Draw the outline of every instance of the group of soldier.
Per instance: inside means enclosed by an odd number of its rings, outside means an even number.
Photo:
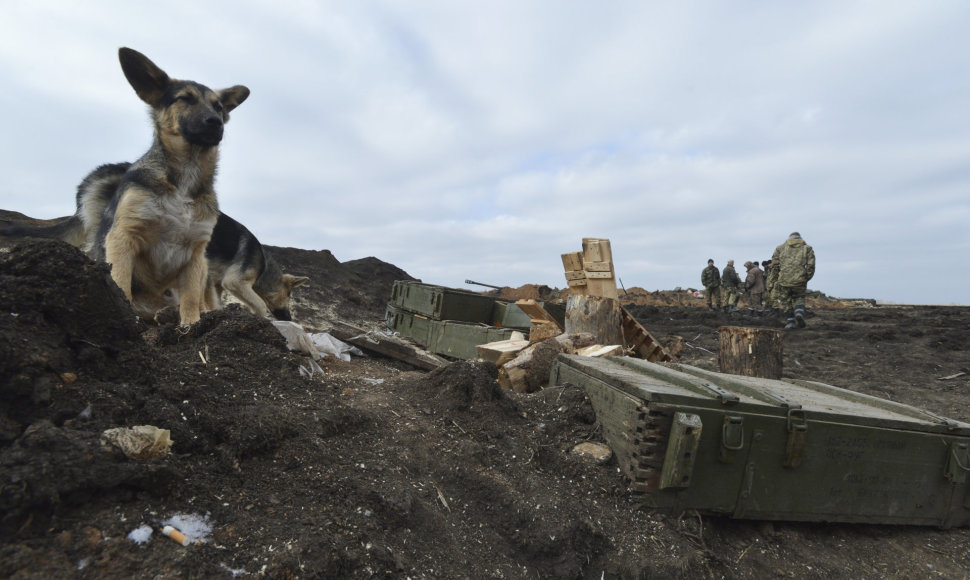
[[[744,262],[746,276],[743,282],[734,267],[734,260],[728,260],[722,272],[715,265],[713,259],[709,259],[706,267],[702,272],[701,281],[705,288],[705,296],[708,309],[712,311],[720,309],[729,312],[739,311],[738,304],[743,292],[747,306],[747,314],[758,317],[786,315],[785,329],[805,328],[805,297],[808,282],[815,274],[815,257],[813,248],[804,241],[798,232],[792,232],[784,243],[777,246],[770,260],[760,262],[756,260]]]

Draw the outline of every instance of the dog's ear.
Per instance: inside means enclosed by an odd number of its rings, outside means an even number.
[[[286,287],[290,289],[303,284],[309,281],[309,277],[301,276],[294,276],[287,274],[283,274],[283,281]]]
[[[171,80],[167,74],[144,55],[130,48],[122,47],[119,51],[119,60],[124,73],[128,81],[141,99],[152,107],[157,108],[161,106],[162,97]]]
[[[232,87],[218,91],[217,94],[227,113],[230,112],[248,98],[250,91],[247,87],[241,85],[237,85]]]

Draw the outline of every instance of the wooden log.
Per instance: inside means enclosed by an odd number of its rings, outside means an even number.
[[[592,334],[596,343],[606,345],[618,344],[625,345],[623,329],[623,317],[622,308],[618,299],[580,294],[572,294],[567,297],[567,303],[565,321],[565,333],[572,334],[587,332]]]
[[[779,330],[744,327],[723,326],[719,328],[719,350],[718,361],[720,371],[724,373],[781,380],[783,367],[783,332]]]
[[[559,335],[563,333],[563,331],[557,323],[544,321],[535,325],[530,328],[529,341],[534,342],[542,341]]]

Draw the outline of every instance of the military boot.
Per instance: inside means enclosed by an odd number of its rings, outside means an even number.
[[[797,328],[796,319],[792,317],[788,317],[790,318],[787,318],[787,323],[784,327],[784,329],[793,329]]]

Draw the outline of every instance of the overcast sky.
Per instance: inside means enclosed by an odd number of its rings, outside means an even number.
[[[144,53],[174,78],[195,80],[215,89],[244,83],[252,96],[233,113],[223,141],[217,188],[222,210],[246,225],[264,244],[330,250],[341,262],[373,255],[429,282],[462,288],[466,279],[501,285],[542,284],[565,287],[560,254],[580,250],[582,237],[610,238],[617,275],[625,286],[652,290],[697,287],[706,261],[766,259],[796,229],[815,250],[819,268],[809,287],[838,297],[869,297],[898,303],[970,303],[970,4],[965,0],[842,0],[806,2],[684,1],[285,1],[180,2],[3,0],[0,4],[0,98],[4,120],[0,138],[0,207],[44,219],[73,213],[76,184],[100,163],[136,160],[152,143],[148,114],[120,71],[116,49],[125,45]]]

